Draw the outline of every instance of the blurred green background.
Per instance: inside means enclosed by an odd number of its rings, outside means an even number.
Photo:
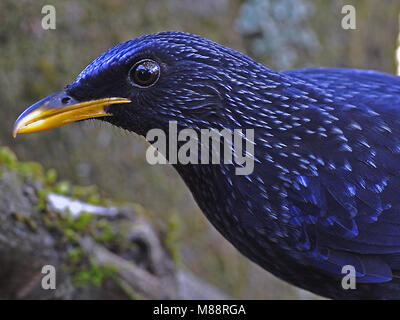
[[[37,134],[19,136],[15,141],[11,136],[13,123],[21,111],[34,102],[63,87],[74,79],[82,69],[102,52],[120,42],[145,34],[168,30],[178,30],[198,34],[245,53],[274,69],[318,66],[364,68],[394,73],[396,69],[395,56],[400,0],[372,0],[344,1],[309,0],[162,0],[117,0],[81,1],[1,0],[0,5],[0,144],[11,147],[21,160],[39,161],[47,168],[55,168],[63,179],[82,185],[97,185],[102,195],[122,203],[138,203],[162,230],[172,223],[180,225],[177,231],[181,265],[220,288],[235,298],[263,299],[274,298],[309,298],[313,296],[279,281],[244,258],[210,226],[205,219],[178,175],[170,166],[150,166],[145,159],[146,143],[144,139],[96,121],[88,121]],[[353,4],[357,11],[357,30],[345,30],[341,28],[341,7],[346,4]],[[43,30],[41,26],[41,9],[47,3],[56,7],[56,30]]]

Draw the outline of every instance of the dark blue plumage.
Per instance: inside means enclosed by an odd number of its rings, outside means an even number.
[[[234,165],[175,165],[202,210],[213,225],[243,254],[277,276],[296,285],[321,295],[333,298],[400,298],[400,78],[379,72],[348,69],[307,69],[276,72],[265,67],[242,54],[205,39],[185,33],[159,33],[132,40],[112,48],[89,65],[66,90],[77,101],[112,96],[121,96],[133,100],[131,104],[109,106],[108,111],[114,115],[103,119],[116,125],[142,135],[152,128],[168,129],[168,121],[178,121],[179,128],[204,128],[255,129],[255,171],[249,176],[235,176]],[[144,57],[158,62],[161,68],[160,78],[154,86],[147,88],[132,87],[126,79],[132,64]],[[344,290],[341,285],[343,265],[353,265],[357,272],[356,290]]]

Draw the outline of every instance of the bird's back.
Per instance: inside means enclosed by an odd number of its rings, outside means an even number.
[[[307,110],[317,108],[319,113],[308,111],[307,131],[303,130],[296,148],[286,142],[281,158],[277,152],[273,152],[273,160],[288,171],[285,182],[277,182],[283,195],[279,205],[286,208],[289,217],[279,232],[289,234],[287,242],[293,258],[285,262],[297,264],[299,275],[289,274],[285,270],[281,276],[312,291],[335,298],[400,298],[400,292],[400,77],[374,71],[347,69],[332,69],[319,68],[286,71],[281,73],[314,86],[324,98],[308,105]],[[342,268],[346,265],[354,266],[356,273],[357,290],[344,291],[341,286]],[[300,157],[304,170],[293,170],[293,161],[284,158]],[[254,173],[272,180],[271,173],[265,173],[261,163]],[[300,271],[302,266],[314,266]],[[298,250],[292,250],[295,245]]]

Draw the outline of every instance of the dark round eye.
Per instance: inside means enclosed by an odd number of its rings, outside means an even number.
[[[142,87],[149,87],[153,85],[158,79],[160,74],[160,68],[158,64],[154,61],[149,59],[145,59],[138,62],[132,67],[129,73],[131,83],[137,86]]]

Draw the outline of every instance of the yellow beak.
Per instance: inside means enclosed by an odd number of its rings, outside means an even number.
[[[131,100],[119,97],[112,97],[88,101],[80,102],[71,97],[63,90],[43,99],[28,108],[19,116],[14,125],[13,134],[14,138],[21,133],[28,133],[41,131],[51,129],[81,120],[100,117],[111,116],[111,114],[106,112],[104,108],[109,105],[123,103],[130,103]]]

